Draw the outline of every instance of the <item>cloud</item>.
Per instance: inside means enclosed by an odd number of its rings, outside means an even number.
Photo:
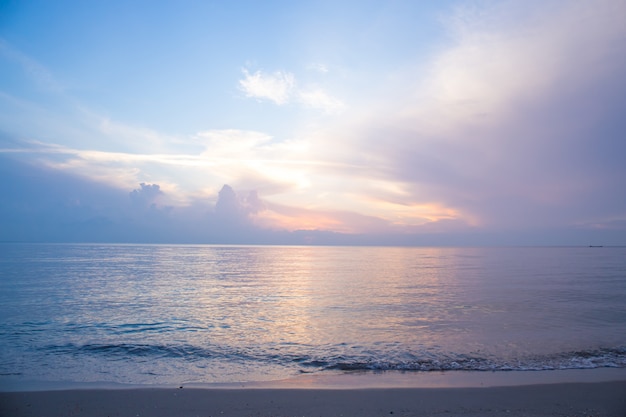
[[[308,69],[324,74],[326,74],[330,72],[328,65],[321,63],[312,63],[308,65],[307,66],[307,70]]]
[[[4,241],[83,241],[97,233],[101,241],[111,237],[110,218],[119,216],[127,200],[124,194],[113,188],[40,166],[26,163],[0,155],[0,193],[3,197],[0,201],[0,235]]]
[[[306,107],[323,111],[327,113],[337,113],[344,109],[345,105],[342,101],[330,94],[322,88],[314,86],[299,87],[294,76],[291,72],[277,71],[271,74],[267,74],[259,70],[251,75],[247,69],[243,69],[244,78],[238,81],[240,90],[244,92],[247,97],[263,100],[269,100],[278,105],[282,105],[294,102],[300,103]],[[326,66],[317,68],[321,72],[327,72]]]
[[[168,205],[185,205],[193,198],[218,192],[213,185],[228,183],[245,190],[255,189],[268,194],[307,187],[308,172],[320,162],[309,159],[307,144],[303,141],[290,140],[277,141],[269,135],[253,131],[229,129],[199,132],[186,138],[179,138],[169,153],[151,153],[148,148],[141,153],[129,152],[116,152],[75,148],[32,140],[3,140],[5,146],[0,146],[0,154],[13,155],[23,160],[36,161],[37,164],[122,189],[133,187],[138,183],[158,183],[167,194]],[[183,143],[182,149],[196,150],[192,153],[180,153],[178,143]]]
[[[231,160],[234,159],[241,159],[245,160],[252,156],[255,152],[263,149],[270,144],[272,140],[271,136],[260,132],[239,130],[235,129],[227,129],[223,130],[212,130],[195,133],[194,138],[203,148],[203,155],[210,158]]]
[[[340,113],[345,107],[344,103],[340,100],[330,95],[321,89],[310,89],[308,90],[302,90],[298,92],[298,101],[308,107],[324,111],[328,113]]]
[[[447,22],[455,43],[439,54],[434,61],[428,81],[423,85],[431,99],[437,101],[441,118],[447,121],[454,116],[458,122],[480,115],[487,116],[494,112],[517,111],[516,103],[534,99],[543,94],[558,94],[558,88],[567,84],[575,88],[585,87],[581,83],[595,82],[599,73],[608,67],[623,64],[623,49],[618,44],[624,39],[623,18],[626,6],[623,2],[610,0],[593,3],[582,1],[548,1],[540,7],[524,2],[510,2],[494,3],[478,10],[465,7],[458,7]]]
[[[410,227],[394,224],[384,219],[348,211],[312,209],[273,203],[261,198],[255,190],[240,195],[230,185],[225,185],[214,197],[197,199],[184,206],[163,206],[157,203],[168,197],[158,184],[142,184],[130,193],[66,173],[39,166],[30,165],[0,156],[0,193],[4,198],[0,200],[0,234],[3,240],[16,241],[93,242],[190,243],[339,244],[491,244],[504,242],[537,244],[538,234],[529,232],[522,242],[519,235],[513,238],[502,232],[477,231],[453,219],[432,221]],[[560,230],[558,235],[570,237],[569,244],[586,244],[591,240],[608,244],[621,242],[619,233],[614,232],[616,224],[623,231],[623,220],[615,219],[613,225],[605,223],[582,227],[578,230]],[[563,240],[555,239],[553,229],[546,229],[543,242],[550,244],[563,244]]]
[[[244,214],[236,194],[230,185],[224,185],[218,195],[218,199],[215,208],[215,212],[220,218],[237,220]]]
[[[163,195],[163,193],[160,188],[159,184],[151,184],[141,183],[139,189],[133,190],[130,194],[131,201],[136,205],[142,207],[155,205],[158,198]]]
[[[604,219],[626,218],[626,167],[617,156],[626,154],[626,122],[621,114],[626,106],[626,86],[622,74],[626,72],[626,29],[621,18],[626,10],[624,2],[549,2],[544,10],[526,2],[507,2],[480,9],[479,19],[466,15],[454,30],[451,42],[434,56],[424,78],[408,71],[402,74],[402,90],[392,90],[388,97],[373,106],[368,103],[345,120],[313,133],[314,154],[322,155],[328,148],[334,151],[325,158],[362,168],[339,168],[333,175],[341,180],[353,201],[368,195],[388,205],[378,213],[376,204],[363,205],[358,212],[375,215],[391,220],[395,207],[438,207],[440,214],[449,213],[448,219],[484,230],[504,230],[515,231],[575,227],[581,222]],[[376,181],[396,185],[403,193],[375,188]],[[343,202],[341,192],[336,189],[327,193],[330,200]]]
[[[256,243],[299,244],[306,243],[307,236],[287,231],[283,226],[270,227],[257,220],[265,213],[271,211],[254,189],[240,196],[230,185],[224,185],[217,195],[195,200],[184,206],[164,206],[159,203],[169,197],[158,184],[143,183],[130,192],[57,170],[17,161],[0,154],[0,220],[0,237],[4,241],[100,242],[183,243]]]
[[[61,224],[74,224],[75,232],[90,221],[85,230],[108,230],[126,239],[131,235],[197,241],[213,236],[231,239],[225,224],[239,224],[241,236],[257,241],[300,230],[393,236],[472,233],[507,240],[506,235],[544,238],[551,233],[622,230],[626,215],[625,119],[622,114],[626,104],[626,29],[623,24],[626,7],[624,1],[549,1],[539,3],[522,1],[482,2],[455,9],[445,21],[449,37],[427,56],[408,56],[390,72],[391,64],[343,71],[341,90],[329,88],[336,74],[325,71],[331,66],[309,66],[306,74],[243,70],[238,86],[245,97],[282,106],[296,106],[343,117],[319,117],[319,113],[302,112],[278,135],[267,134],[243,113],[242,124],[229,129],[200,128],[196,133],[167,134],[97,114],[70,100],[55,100],[51,95],[66,96],[45,68],[1,43],[1,54],[29,77],[40,94],[46,89],[46,100],[31,102],[31,91],[16,99],[10,85],[0,94],[1,122],[13,140],[4,140],[0,157],[15,162],[4,167],[6,195],[18,195],[14,202],[4,201],[4,209],[24,225],[30,212],[35,220],[29,232],[62,230]],[[11,188],[11,178],[32,192],[29,197]],[[111,198],[107,201],[85,190],[90,186]],[[18,162],[28,165],[37,178],[32,180]],[[49,203],[41,211],[34,203],[38,198]],[[7,170],[13,166],[21,176],[19,181]],[[59,220],[54,229],[46,216]],[[267,120],[283,127],[282,120]]]
[[[272,101],[276,104],[281,105],[288,102],[292,94],[295,83],[295,79],[293,74],[287,72],[277,71],[271,74],[265,74],[260,70],[250,75],[247,69],[243,69],[244,78],[239,81],[239,87],[248,97],[260,99],[266,99]]]
[[[593,212],[598,216],[609,214],[604,210],[619,210],[614,193],[605,192],[607,183],[617,190],[624,189],[625,170],[616,177],[617,161],[614,154],[626,151],[622,137],[625,125],[619,113],[626,103],[623,98],[626,91],[621,75],[626,69],[626,29],[618,16],[625,16],[626,3],[609,1],[596,3],[580,2],[548,2],[549,15],[517,2],[508,7],[483,10],[481,19],[471,19],[472,25],[459,25],[457,44],[440,55],[435,62],[429,85],[432,105],[428,108],[416,108],[413,113],[421,123],[426,118],[437,121],[437,125],[425,122],[426,129],[412,127],[416,140],[436,137],[434,154],[421,147],[407,155],[433,163],[432,156],[438,157],[437,170],[445,179],[445,185],[431,177],[429,193],[433,195],[438,191],[447,202],[477,215],[483,224],[501,227],[542,227],[548,225],[570,225]],[[430,176],[408,158],[400,158],[405,176],[418,183]],[[518,13],[521,8],[525,12],[521,21]],[[598,205],[598,197],[605,201]]]

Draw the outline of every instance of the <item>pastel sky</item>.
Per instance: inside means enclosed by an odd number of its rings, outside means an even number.
[[[555,245],[626,244],[626,0],[376,1],[34,1],[1,1],[0,7],[0,241],[60,241],[472,245]]]

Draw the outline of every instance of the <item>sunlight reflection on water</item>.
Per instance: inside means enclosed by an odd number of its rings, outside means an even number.
[[[590,251],[586,248],[407,248],[126,245],[5,245],[0,265],[3,350],[0,365],[2,373],[19,373],[32,378],[144,382],[180,379],[210,382],[275,379],[301,372],[353,368],[427,369],[441,367],[507,368],[521,361],[539,367],[561,353],[608,348],[618,356],[620,347],[626,346],[626,310],[622,302],[626,293],[624,248]]]

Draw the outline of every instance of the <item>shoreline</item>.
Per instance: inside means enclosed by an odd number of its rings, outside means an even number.
[[[422,372],[400,371],[357,371],[347,372],[303,374],[281,380],[214,383],[181,381],[169,384],[128,384],[111,382],[47,381],[25,381],[9,376],[0,376],[0,392],[23,392],[85,390],[126,390],[149,389],[178,389],[182,387],[190,389],[224,390],[241,389],[308,389],[331,390],[358,389],[452,388],[474,388],[579,383],[596,383],[626,381],[626,368],[595,368],[589,369],[548,370],[534,371],[436,371]]]

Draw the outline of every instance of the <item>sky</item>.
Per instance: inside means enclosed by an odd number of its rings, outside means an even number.
[[[74,1],[0,1],[0,241],[192,243],[429,245],[626,245],[626,0],[374,1]]]

